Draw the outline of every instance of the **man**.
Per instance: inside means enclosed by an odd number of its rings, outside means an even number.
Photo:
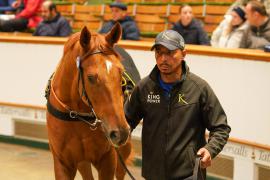
[[[180,16],[180,20],[174,24],[172,30],[174,30],[176,31],[183,36],[184,39],[186,44],[191,44],[206,45],[210,45],[210,43],[207,34],[204,30],[201,24],[202,23],[194,18],[193,19],[193,15],[191,6],[187,5],[182,5],[179,10]]]
[[[12,5],[12,7],[21,9],[21,7],[23,7],[21,11],[17,13],[14,19],[6,20],[0,20],[0,31],[7,32],[19,31],[23,31],[27,29],[28,28],[35,28],[42,19],[38,16],[38,12],[40,9],[43,0],[16,0]]]
[[[270,19],[263,4],[255,0],[253,1],[248,2],[245,8],[247,21],[249,22],[250,26],[243,36],[242,41],[240,46],[241,48],[260,49],[264,49],[265,45],[266,45],[270,44]]]
[[[151,49],[155,51],[156,65],[150,75],[140,81],[135,87],[128,101],[126,101],[125,108],[126,117],[133,130],[143,118],[142,139],[142,175],[145,179],[150,180],[186,179],[191,179],[195,159],[197,155],[201,156],[201,167],[205,168],[211,165],[211,161],[222,149],[226,143],[229,136],[230,128],[227,124],[227,117],[216,96],[206,81],[190,72],[188,66],[184,60],[186,53],[184,46],[184,41],[181,35],[175,31],[171,30],[167,30],[160,33],[156,38],[155,43]],[[205,134],[206,129],[210,130],[208,143],[206,143]],[[207,170],[203,169],[204,177]]]
[[[122,39],[125,40],[139,40],[140,38],[140,33],[138,28],[135,22],[131,17],[127,15],[127,6],[124,4],[117,2],[113,2],[115,3],[110,4],[111,11],[112,13],[112,17],[113,19],[108,22],[103,26],[99,32],[100,33],[106,33],[110,31],[113,26],[117,21],[121,24],[122,30]]]
[[[68,21],[62,16],[61,16],[59,12],[57,12],[56,5],[51,1],[45,1],[42,5],[42,12],[41,14],[43,18],[43,21],[39,24],[37,28],[33,34],[35,36],[59,36],[63,37],[68,36],[71,34],[72,30],[70,25]]]

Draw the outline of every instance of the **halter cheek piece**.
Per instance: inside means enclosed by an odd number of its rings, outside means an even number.
[[[45,92],[45,96],[47,99],[47,109],[49,113],[58,118],[65,121],[82,121],[88,124],[89,124],[91,130],[95,130],[97,128],[97,124],[102,122],[97,116],[94,110],[90,100],[85,89],[85,84],[83,76],[83,69],[81,66],[81,61],[82,61],[89,56],[92,55],[105,53],[107,51],[94,50],[96,51],[91,52],[89,51],[81,57],[79,55],[76,59],[76,64],[78,71],[79,69],[78,86],[78,91],[82,100],[83,100],[84,102],[83,97],[85,97],[87,104],[90,108],[91,109],[90,113],[86,113],[78,112],[73,110],[62,102],[56,95],[53,89],[51,82],[53,78],[53,74],[50,78],[48,82],[47,88]],[[49,99],[49,95],[51,91],[55,98],[68,112],[64,112],[60,111],[54,107],[53,106],[50,102]],[[82,84],[82,93],[80,93],[79,86],[80,81]]]

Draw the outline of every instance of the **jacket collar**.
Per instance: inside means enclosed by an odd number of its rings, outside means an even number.
[[[56,22],[60,17],[60,13],[57,13],[55,17],[53,19],[44,21],[44,23],[49,23]]]
[[[268,18],[266,22],[257,28],[258,27],[252,26],[251,27],[252,31],[255,32],[261,32],[263,30],[268,26],[270,22],[269,23],[270,19],[270,16],[268,16]]]

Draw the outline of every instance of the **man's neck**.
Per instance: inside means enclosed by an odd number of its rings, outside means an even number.
[[[169,74],[160,73],[161,78],[163,82],[168,83],[173,83],[177,81],[181,80],[182,73],[182,69],[179,70],[179,71],[175,73]]]
[[[261,16],[259,20],[256,22],[258,22],[256,27],[259,28],[261,26],[268,20],[268,16]]]

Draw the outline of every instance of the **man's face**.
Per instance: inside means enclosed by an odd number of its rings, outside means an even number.
[[[257,19],[257,15],[256,12],[252,11],[252,9],[250,8],[252,8],[250,4],[247,4],[245,8],[246,16],[247,21],[248,19],[249,24],[254,26],[254,25],[258,24],[256,23]]]
[[[125,15],[126,15],[126,11],[125,11],[121,9],[116,7],[112,7],[111,9],[112,15],[113,20],[116,21],[123,19],[124,19]]]
[[[192,8],[190,6],[186,6],[182,8],[180,13],[180,17],[181,23],[185,26],[189,25],[191,22],[193,18]]]
[[[52,19],[52,14],[48,7],[44,6],[42,6],[41,11],[41,15],[44,20],[47,21]]]
[[[181,51],[182,50],[178,49],[172,51],[161,45],[157,45],[155,49],[155,53],[156,63],[158,68],[162,74],[167,75],[174,74],[180,71],[178,70],[181,69],[181,63],[183,60],[185,56],[185,50]]]

